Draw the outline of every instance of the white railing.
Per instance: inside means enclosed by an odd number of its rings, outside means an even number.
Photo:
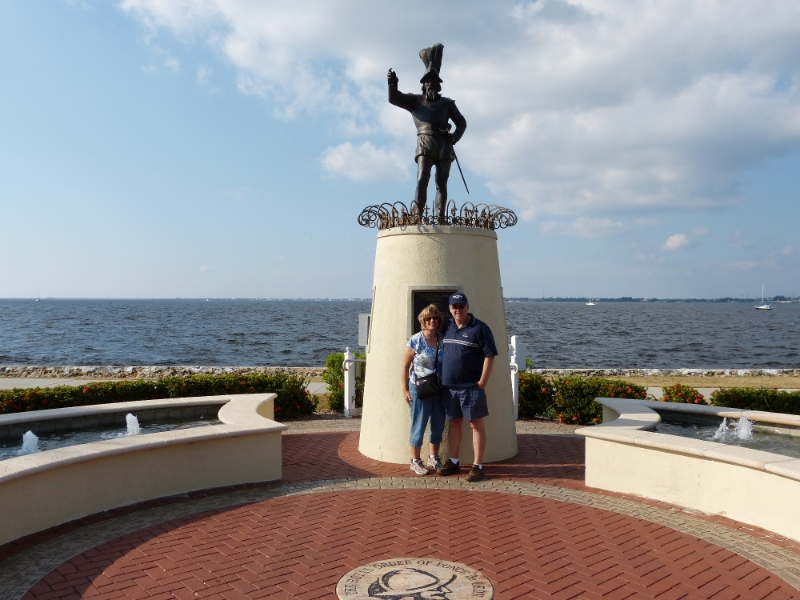
[[[366,360],[356,358],[354,353],[351,352],[349,347],[346,347],[343,363],[344,379],[344,413],[346,418],[359,415],[362,410],[355,407],[355,393],[356,369],[350,366],[359,363],[365,363]]]

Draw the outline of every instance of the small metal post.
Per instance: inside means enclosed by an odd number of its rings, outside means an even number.
[[[509,348],[511,374],[512,398],[514,409],[514,419],[517,420],[519,415],[519,375],[520,371],[525,371],[526,365],[526,350],[524,344],[516,336],[512,336]]]

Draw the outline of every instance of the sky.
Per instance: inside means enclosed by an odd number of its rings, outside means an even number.
[[[449,185],[451,199],[511,207],[521,219],[515,227],[497,232],[504,296],[561,296],[695,298],[750,297],[800,294],[800,3],[792,0],[630,2],[626,0],[448,1],[444,2],[205,0],[3,0],[0,13],[0,297],[163,298],[183,297],[342,298],[371,296],[376,231],[358,226],[357,216],[366,205],[413,200],[416,133],[409,113],[386,102],[386,71],[396,70],[402,91],[417,93],[423,69],[419,49],[443,43],[443,94],[455,100],[469,127],[456,149],[471,193],[466,193],[454,168]]]

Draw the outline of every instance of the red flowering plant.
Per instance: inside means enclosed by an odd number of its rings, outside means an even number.
[[[591,377],[567,376],[555,378],[552,383],[555,391],[553,399],[552,411],[554,418],[564,423],[586,424],[602,422],[602,405],[596,402],[594,398],[619,398],[644,399],[646,395],[645,387],[628,382]]]
[[[524,372],[520,372],[519,377],[519,418],[525,418],[542,417],[553,418],[550,413],[553,402],[553,388],[550,382],[542,375],[534,373]]]
[[[665,402],[671,402],[695,404],[706,404],[704,397],[696,388],[678,383],[671,386],[663,388],[663,394],[660,401]]]

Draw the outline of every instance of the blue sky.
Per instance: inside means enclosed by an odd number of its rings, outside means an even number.
[[[521,215],[518,226],[498,233],[505,296],[757,297],[764,282],[768,294],[800,294],[800,5],[791,1],[645,3],[541,0],[537,2],[258,2],[247,0],[197,0],[49,1],[5,0],[0,6],[0,297],[369,297],[376,232],[356,225],[363,206],[413,198],[415,130],[407,113],[385,102],[385,72],[393,66],[404,91],[417,91],[422,70],[418,49],[439,42],[444,43],[443,92],[455,99],[470,124],[458,150],[472,194],[468,198],[454,172],[450,180],[451,198],[504,205]]]

